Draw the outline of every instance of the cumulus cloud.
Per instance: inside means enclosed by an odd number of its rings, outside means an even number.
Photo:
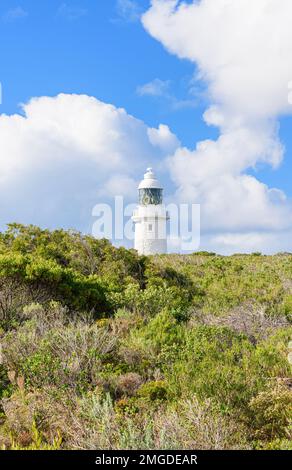
[[[177,137],[172,133],[167,125],[160,124],[158,128],[149,128],[147,131],[149,139],[152,145],[159,148],[167,154],[170,154],[180,147],[180,143]]]
[[[281,238],[287,240],[287,234],[292,232],[292,212],[291,203],[280,190],[268,187],[249,174],[249,170],[257,167],[260,162],[275,168],[280,165],[284,154],[284,148],[278,138],[278,120],[280,116],[291,113],[287,95],[288,85],[292,76],[292,30],[290,24],[292,5],[290,0],[236,0],[204,0],[187,3],[176,0],[152,0],[152,6],[142,18],[145,29],[171,52],[181,58],[191,60],[196,66],[196,79],[206,83],[210,105],[204,114],[205,123],[220,128],[219,139],[199,142],[194,150],[179,149],[167,160],[171,175],[178,188],[177,197],[185,201],[200,203],[202,207],[202,224],[206,243],[212,246],[219,246],[226,252],[231,246],[234,251],[258,248],[262,239],[262,247],[266,248],[265,240],[269,240],[271,247],[279,248],[279,244],[271,242]],[[218,231],[217,236],[207,234]]]
[[[129,115],[126,111],[85,95],[71,95],[61,94],[55,97],[44,97],[32,99],[29,103],[23,106],[22,114],[0,115],[0,225],[13,221],[39,224],[43,226],[58,226],[73,227],[90,232],[92,207],[97,203],[110,201],[111,196],[121,195],[131,202],[139,179],[147,166],[152,165],[157,168],[167,154],[166,149],[173,151],[178,142],[166,125],[155,129],[149,128],[141,121]]]

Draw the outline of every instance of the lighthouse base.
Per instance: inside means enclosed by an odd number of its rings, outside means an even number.
[[[162,254],[167,253],[167,241],[166,239],[164,240],[135,240],[134,248],[137,250],[140,255],[145,255]]]

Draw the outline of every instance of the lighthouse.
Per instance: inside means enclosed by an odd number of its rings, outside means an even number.
[[[167,221],[169,218],[168,213],[163,203],[163,189],[156,178],[152,168],[148,168],[138,188],[139,194],[139,205],[133,214],[132,219],[135,225],[135,239],[134,248],[142,255],[162,254],[167,252]]]

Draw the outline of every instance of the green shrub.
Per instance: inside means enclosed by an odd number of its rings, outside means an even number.
[[[167,387],[165,382],[163,381],[151,381],[153,382],[148,382],[144,384],[140,387],[138,391],[138,395],[142,398],[148,401],[148,400],[152,402],[159,401],[163,401],[167,399]]]
[[[282,386],[275,387],[276,388],[261,392],[250,401],[250,410],[252,414],[252,425],[255,430],[255,437],[262,440],[276,442],[274,440],[284,438],[292,440],[292,393],[289,388]]]
[[[268,256],[257,254],[226,257],[204,252],[188,255],[140,256],[133,250],[113,247],[108,240],[98,240],[74,231],[44,230],[37,227],[12,224],[0,236],[0,447],[18,449],[177,449],[247,449],[287,449],[291,447],[291,366],[288,359],[288,343],[292,340],[291,317],[292,254]]]

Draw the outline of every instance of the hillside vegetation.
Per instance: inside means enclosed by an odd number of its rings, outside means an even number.
[[[139,257],[135,251],[115,248],[107,241],[60,230],[52,232],[35,227],[12,224],[0,237],[0,447],[6,449],[291,449],[292,383],[288,358],[289,343],[292,339],[292,254],[282,254],[269,257],[258,254],[224,257],[209,253]]]

